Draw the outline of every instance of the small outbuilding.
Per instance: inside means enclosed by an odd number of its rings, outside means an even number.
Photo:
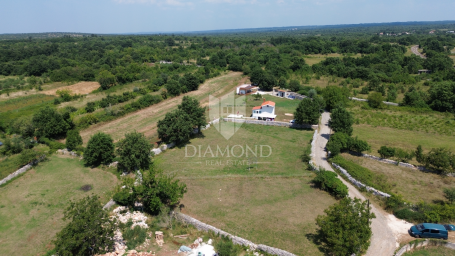
[[[236,94],[241,95],[245,95],[251,93],[252,93],[253,90],[256,89],[256,86],[253,86],[249,84],[243,84],[245,85],[241,85],[236,88]]]
[[[431,70],[425,69],[421,69],[423,70],[418,70],[418,73],[419,75],[423,73],[427,74],[431,74]]]

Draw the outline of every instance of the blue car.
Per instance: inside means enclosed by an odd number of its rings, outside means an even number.
[[[443,225],[446,229],[448,231],[455,231],[455,225],[449,224],[443,224]]]
[[[430,238],[443,239],[447,240],[448,238],[448,232],[445,226],[440,224],[424,223],[423,223],[416,225],[412,226],[409,232],[410,235],[417,238]]]

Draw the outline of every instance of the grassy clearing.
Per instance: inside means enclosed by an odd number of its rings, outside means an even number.
[[[429,247],[421,249],[416,249],[411,252],[406,252],[408,253],[403,254],[403,256],[454,256],[455,254],[455,250],[440,246],[441,247]]]
[[[375,174],[380,175],[385,178],[385,182],[391,185],[391,192],[403,195],[404,199],[414,203],[422,201],[429,203],[439,200],[445,200],[443,192],[443,188],[451,188],[455,186],[455,178],[443,176],[431,173],[427,173],[412,169],[384,163],[361,157],[353,156],[349,154],[341,154],[345,159],[361,166],[367,168]]]
[[[2,255],[35,255],[44,253],[50,246],[50,242],[64,225],[62,220],[63,211],[69,200],[76,200],[93,193],[100,196],[102,202],[107,202],[111,196],[110,191],[117,182],[117,178],[110,173],[97,169],[84,168],[83,162],[76,159],[52,156],[50,160],[39,165],[8,185],[0,188],[0,239],[2,246]],[[87,184],[92,185],[93,189],[88,192],[83,192],[80,187]]]
[[[151,137],[156,135],[156,127],[158,120],[163,119],[166,113],[177,108],[177,105],[180,104],[184,94],[180,96],[165,100],[152,106],[127,115],[112,121],[94,125],[85,130],[81,131],[81,135],[85,144],[87,143],[91,135],[95,134],[96,132],[101,131],[110,134],[114,140],[119,140],[128,132],[136,131],[144,133],[146,136]],[[208,95],[220,96],[223,95],[232,90],[238,85],[245,83],[246,78],[242,77],[242,73],[238,72],[228,72],[218,77],[208,80],[195,91],[190,92],[185,95],[191,96],[201,101],[202,106],[208,105]]]
[[[294,113],[300,102],[299,100],[292,100],[273,96],[269,95],[263,95],[263,97],[267,101],[272,101],[276,103],[275,110],[275,114],[277,115],[276,120],[277,121],[282,121],[287,122],[295,118],[293,116],[285,115],[286,113],[290,114],[294,114]],[[255,100],[252,96],[248,96],[246,104],[246,110],[247,116],[251,115],[252,112],[252,108],[256,106],[260,106],[262,104],[263,100]]]
[[[19,158],[20,158],[20,154],[4,157],[3,159],[0,159],[0,179],[2,179],[20,168],[21,166]],[[33,148],[37,152],[47,152],[49,151],[49,147],[45,145],[41,144],[38,145]]]
[[[30,99],[26,98],[26,99],[19,98],[11,101],[18,101],[12,105],[8,105],[6,108],[12,109],[6,112],[0,112],[0,118],[3,122],[8,123],[16,120],[17,118],[27,116],[31,116],[35,113],[40,109],[46,106],[54,107],[52,99],[56,97],[48,96],[43,97],[45,98],[34,98]]]
[[[19,90],[15,89],[13,90],[9,90],[9,95],[6,93],[1,93],[0,96],[0,101],[3,101],[11,99],[23,97],[28,95],[41,94],[43,92],[35,89],[25,88],[23,88]],[[69,85],[61,82],[54,82],[52,83],[45,84],[41,86],[43,90],[50,90],[58,88]],[[12,78],[10,77],[6,77],[5,79],[8,78]]]
[[[47,95],[40,94],[36,94],[34,95],[30,95],[19,98],[10,99],[5,101],[0,101],[0,113],[15,110],[29,106],[51,101],[56,97]]]
[[[182,202],[185,206],[183,212],[226,231],[253,241],[284,249],[299,255],[322,255],[313,239],[316,229],[315,218],[336,201],[328,193],[312,188],[311,181],[315,174],[306,170],[307,165],[302,160],[302,155],[312,136],[313,131],[297,130],[280,127],[249,125],[244,124],[228,141],[213,127],[205,131],[203,137],[192,139],[186,152],[184,147],[171,149],[155,158],[155,164],[166,173],[174,174],[188,185],[188,191]],[[234,145],[247,145],[254,150],[256,145],[269,145],[273,153],[268,157],[261,158],[259,146],[257,164],[248,165],[248,160],[257,161],[252,155],[237,158],[218,155],[214,157],[209,153],[205,154],[209,145],[216,155],[217,146],[224,149],[229,146],[236,156],[241,154],[240,148]],[[193,146],[201,149],[201,156],[188,157],[194,154]],[[268,155],[269,150],[264,148],[264,155]]]
[[[341,54],[337,53],[332,53],[330,54],[313,54],[304,56],[306,64],[310,65],[311,66],[318,63],[322,62],[324,60],[329,57],[336,57],[341,58],[348,55]],[[348,56],[350,56],[356,58],[361,56],[361,54],[352,55],[352,54]]]

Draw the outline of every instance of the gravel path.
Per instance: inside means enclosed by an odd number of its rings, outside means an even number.
[[[419,45],[416,45],[411,47],[411,51],[416,55],[420,56],[422,58],[426,59],[426,56],[425,56],[419,52],[418,51]]]
[[[393,220],[395,217],[379,210],[371,204],[370,204],[376,216],[376,218],[372,220],[372,231],[373,233],[370,246],[367,252],[366,256],[390,256],[394,254],[394,252],[397,247],[397,243],[396,236],[400,234],[395,234],[389,226],[395,224],[389,223],[389,219]],[[316,142],[316,150],[314,158],[316,165],[327,170],[333,171],[332,167],[327,161],[327,155],[325,149],[327,143],[331,132],[331,130],[328,126],[328,122],[330,119],[330,113],[323,112],[320,128]],[[365,197],[352,185],[339,177],[348,187],[349,191],[349,196],[352,198],[356,197],[365,200]],[[400,230],[402,232],[407,230]]]

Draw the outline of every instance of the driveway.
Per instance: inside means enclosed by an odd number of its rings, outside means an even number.
[[[375,214],[376,218],[372,220],[372,236],[371,243],[366,255],[369,256],[393,256],[398,244],[396,237],[398,234],[393,232],[389,225],[395,226],[394,222],[396,221],[401,222],[392,215],[388,214],[378,209],[370,203],[372,210]],[[332,130],[327,126],[330,119],[330,112],[323,112],[322,118],[318,135],[316,142],[316,151],[314,154],[314,160],[317,166],[330,171],[334,171],[327,159],[325,148]],[[354,186],[339,177],[348,188],[350,197],[353,198],[355,197],[364,200],[365,198]],[[398,233],[408,232],[406,230],[400,230],[408,227],[400,229]]]
[[[411,51],[416,55],[420,56],[422,58],[426,59],[426,56],[425,56],[418,51],[419,45],[416,45],[411,47]]]

